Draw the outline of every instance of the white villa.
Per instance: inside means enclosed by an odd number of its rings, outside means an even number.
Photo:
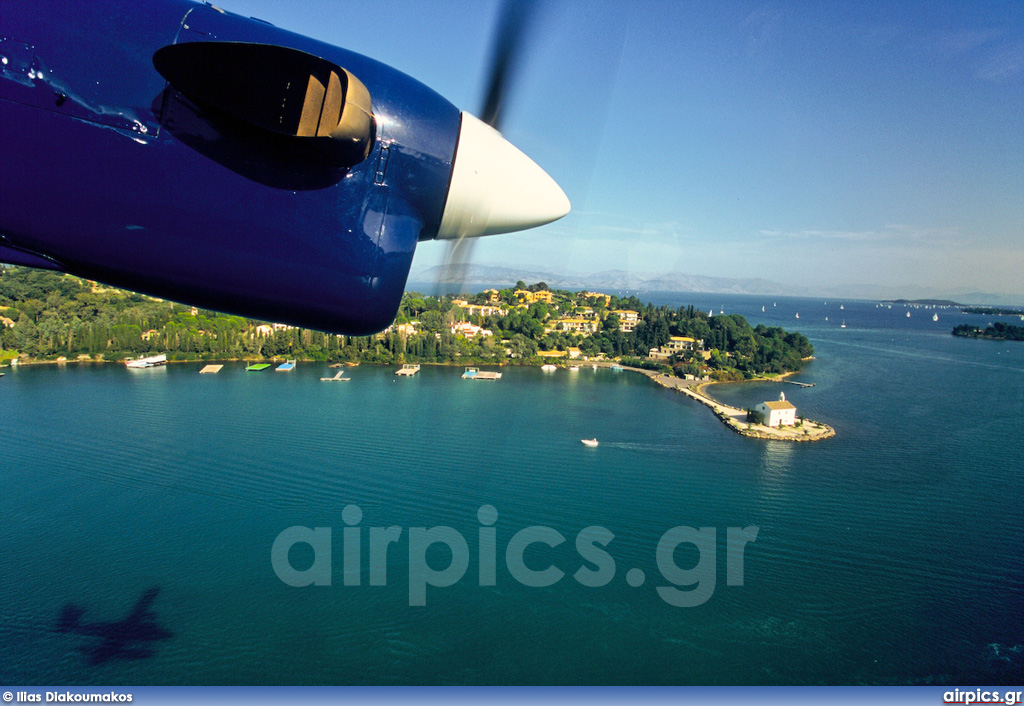
[[[460,322],[453,325],[450,330],[452,334],[459,335],[469,338],[477,336],[489,337],[493,335],[492,331],[468,322]]]
[[[480,315],[481,316],[490,316],[495,315],[500,316],[504,316],[508,314],[508,309],[499,306],[470,304],[465,300],[453,300],[453,303],[464,310],[470,316]]]

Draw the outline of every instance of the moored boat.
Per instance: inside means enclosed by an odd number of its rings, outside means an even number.
[[[135,359],[129,359],[125,361],[126,367],[135,369],[152,367],[165,364],[167,360],[165,353],[153,356],[143,357]]]

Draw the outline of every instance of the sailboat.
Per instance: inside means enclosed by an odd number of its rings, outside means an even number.
[[[800,316],[798,312],[795,314],[795,318],[798,319],[800,318]]]
[[[765,311],[765,307],[763,304],[761,310],[763,314]]]
[[[841,328],[846,328],[845,320],[844,319],[841,325]]]
[[[906,318],[910,318],[911,316],[911,312],[907,311],[906,314]]]
[[[840,306],[840,310],[844,310],[844,305],[841,304]]]
[[[932,318],[933,322],[937,322],[939,319],[939,318],[937,313],[934,313]]]

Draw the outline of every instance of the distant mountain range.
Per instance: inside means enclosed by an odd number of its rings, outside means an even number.
[[[439,286],[463,284],[508,287],[521,280],[528,284],[543,282],[553,288],[573,290],[622,291],[662,291],[815,297],[820,296],[870,300],[917,299],[948,299],[971,304],[1004,305],[1024,305],[1024,295],[954,291],[911,285],[896,287],[872,285],[840,285],[824,287],[793,286],[761,278],[745,279],[704,276],[680,272],[650,273],[613,270],[577,275],[560,274],[540,267],[513,268],[475,264],[465,265],[437,266],[414,271],[410,275],[408,288],[431,292]]]
[[[528,284],[543,281],[553,288],[570,289],[591,289],[706,292],[748,294],[770,294],[793,293],[791,289],[782,284],[762,279],[733,279],[701,276],[675,272],[654,274],[621,270],[611,270],[583,275],[563,275],[539,268],[521,269],[472,264],[468,265],[438,266],[423,270],[410,276],[410,281],[449,284],[486,282],[495,285],[513,285],[520,280]]]

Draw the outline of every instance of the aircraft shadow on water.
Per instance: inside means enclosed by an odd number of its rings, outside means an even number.
[[[108,621],[86,622],[82,620],[85,609],[72,604],[66,605],[61,611],[57,625],[57,633],[73,634],[97,639],[93,643],[79,648],[93,666],[99,665],[115,660],[134,660],[150,658],[154,653],[154,643],[167,640],[174,636],[172,632],[158,624],[152,605],[161,590],[157,586],[145,591],[126,618],[118,621]]]

